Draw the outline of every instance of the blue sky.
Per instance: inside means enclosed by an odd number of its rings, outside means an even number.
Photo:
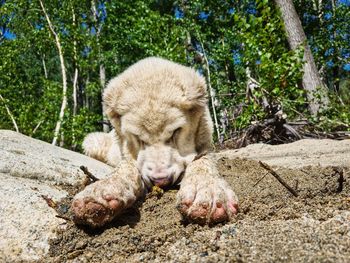
[[[11,33],[8,29],[6,29],[4,35],[5,38],[10,39],[14,39],[16,37],[15,34]]]
[[[340,4],[343,4],[347,6],[350,6],[350,0],[340,0],[336,1]]]

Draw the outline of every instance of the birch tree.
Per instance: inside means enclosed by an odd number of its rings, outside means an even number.
[[[39,0],[41,8],[44,14],[49,27],[50,31],[54,38],[55,42],[59,55],[60,63],[62,78],[62,100],[58,121],[56,122],[56,126],[54,132],[54,136],[52,142],[53,145],[56,145],[59,135],[61,127],[64,117],[65,110],[67,106],[67,77],[65,63],[63,54],[62,47],[58,33],[56,32],[50,19],[43,3],[41,0]]]
[[[105,66],[103,62],[101,49],[100,40],[100,36],[102,28],[102,24],[99,21],[99,13],[96,7],[96,2],[97,1],[93,0],[91,2],[91,10],[95,28],[96,30],[96,41],[98,48],[98,54],[99,72],[99,76],[101,89],[101,93],[102,95],[106,84],[106,75]],[[102,101],[101,103],[102,109],[103,127],[103,131],[105,132],[109,132],[108,118],[103,108],[104,107]]]
[[[275,0],[275,2],[280,9],[281,13],[283,19],[288,40],[290,47],[294,50],[300,46],[300,45],[304,45],[304,62],[303,72],[304,72],[302,80],[303,87],[306,91],[307,97],[309,104],[309,110],[312,115],[317,115],[320,111],[328,106],[329,102],[327,91],[326,87],[322,81],[317,70],[315,62],[309,46],[307,42],[306,36],[294,6],[292,0]]]

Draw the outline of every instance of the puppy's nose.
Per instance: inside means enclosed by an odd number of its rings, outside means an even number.
[[[156,186],[161,187],[159,188],[163,188],[167,186],[171,185],[172,181],[173,180],[169,180],[168,178],[164,178],[160,179],[156,179],[152,180],[152,183]]]
[[[171,184],[172,184],[172,175],[168,175],[167,173],[162,172],[158,172],[153,174],[150,179],[154,185],[163,188],[161,187],[165,187]]]

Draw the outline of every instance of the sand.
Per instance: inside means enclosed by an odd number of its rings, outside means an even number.
[[[231,222],[210,227],[184,223],[175,207],[176,189],[167,190],[163,195],[148,195],[144,201],[140,202],[106,227],[99,230],[78,227],[69,221],[60,228],[57,239],[51,241],[51,247],[46,262],[350,262],[350,170],[344,166],[306,166],[289,168],[278,166],[271,166],[297,193],[298,197],[294,196],[255,160],[240,158],[230,159],[223,157],[218,161],[221,174],[235,190],[240,200],[240,212]],[[71,196],[60,203],[61,213],[68,211],[65,215],[70,216],[69,209],[71,198],[78,189],[70,188]]]

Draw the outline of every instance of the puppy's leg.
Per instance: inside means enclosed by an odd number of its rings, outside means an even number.
[[[95,227],[100,227],[111,221],[124,210],[132,205],[144,192],[144,184],[134,162],[123,160],[119,164],[111,178],[100,180],[88,186],[74,197],[72,205],[72,209],[74,214],[74,221],[79,224],[89,225]]]
[[[110,133],[97,132],[91,133],[86,136],[82,144],[83,149],[85,154],[95,159],[99,160],[108,164],[112,166],[117,166],[117,165],[121,158],[121,155],[115,132],[113,129]]]
[[[216,167],[216,162],[209,156],[206,156],[194,161],[188,165],[177,196],[177,205],[178,209],[183,216],[189,220],[201,224],[209,223],[208,224],[221,222],[230,220],[233,215],[237,213],[238,205],[238,199],[228,184],[224,179],[220,178],[219,173]]]

